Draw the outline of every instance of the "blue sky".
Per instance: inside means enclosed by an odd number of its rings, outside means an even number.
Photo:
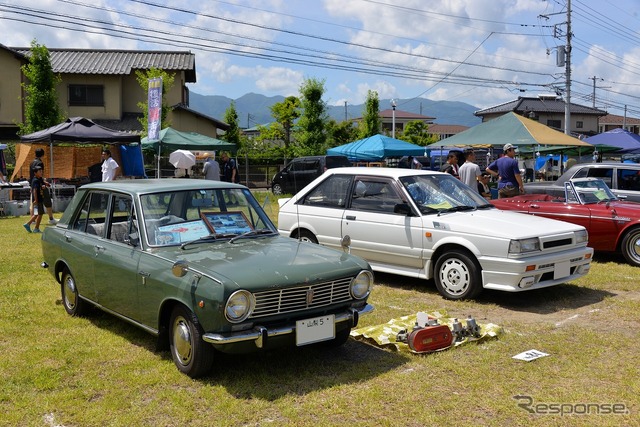
[[[19,47],[28,46],[33,39],[50,48],[189,50],[196,54],[197,83],[188,85],[191,91],[205,95],[223,95],[234,99],[251,92],[267,95],[297,95],[304,78],[324,80],[326,102],[332,105],[359,104],[365,100],[368,90],[376,90],[381,99],[409,99],[421,97],[436,100],[461,101],[483,108],[525,96],[564,91],[564,67],[556,67],[557,46],[566,44],[567,0],[403,0],[243,0],[184,2],[160,0],[0,0],[1,45]],[[626,106],[628,116],[640,118],[640,0],[572,0],[572,102],[592,106],[594,81],[596,87],[595,106],[615,114],[623,114]]]

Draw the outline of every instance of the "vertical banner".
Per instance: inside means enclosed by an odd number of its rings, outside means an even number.
[[[155,141],[159,140],[159,135],[161,124],[162,91],[162,77],[151,79],[149,79],[148,94],[148,139],[151,141]]]
[[[160,141],[160,139],[162,96],[162,77],[157,78],[149,79],[148,88],[148,141]],[[157,168],[156,178],[161,177],[160,168],[161,146],[161,142],[158,143]]]

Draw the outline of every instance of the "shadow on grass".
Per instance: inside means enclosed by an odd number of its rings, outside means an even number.
[[[609,297],[615,296],[615,293],[603,290],[593,289],[572,284],[562,284],[545,288],[518,292],[504,292],[485,289],[475,300],[460,301],[461,304],[497,305],[508,310],[527,312],[539,314],[548,314],[570,309],[575,309],[596,304]],[[439,299],[447,305],[455,305],[457,301],[446,300],[438,293],[433,280],[425,280],[384,273],[376,273],[376,282],[384,284],[391,287],[423,293],[430,298]]]
[[[405,356],[389,351],[380,349],[365,343],[350,338],[345,345],[332,349],[313,345],[302,347],[283,348],[239,355],[216,352],[213,370],[209,376],[196,380],[204,384],[222,386],[236,398],[274,400],[286,395],[304,395],[311,392],[341,385],[363,381],[394,369],[409,361]],[[136,327],[103,311],[93,308],[86,317],[93,325],[123,337],[133,345],[143,348],[158,355],[164,363],[173,364],[170,351],[156,351],[156,338]]]

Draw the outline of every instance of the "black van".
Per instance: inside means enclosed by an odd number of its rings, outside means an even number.
[[[279,172],[275,174],[272,180],[271,185],[272,192],[277,195],[288,193],[294,194],[322,174],[326,169],[352,166],[347,157],[338,155],[339,156],[312,156],[296,158],[292,160]]]

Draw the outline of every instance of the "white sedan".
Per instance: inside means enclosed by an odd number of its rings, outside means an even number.
[[[278,231],[283,235],[339,249],[343,238],[349,235],[351,253],[365,258],[376,271],[434,280],[440,294],[449,299],[473,298],[484,288],[513,292],[546,287],[570,281],[586,275],[590,268],[593,250],[587,246],[588,234],[584,227],[564,222],[499,210],[470,188],[451,175],[438,172],[404,169],[352,167],[328,170],[294,196],[279,201]]]

